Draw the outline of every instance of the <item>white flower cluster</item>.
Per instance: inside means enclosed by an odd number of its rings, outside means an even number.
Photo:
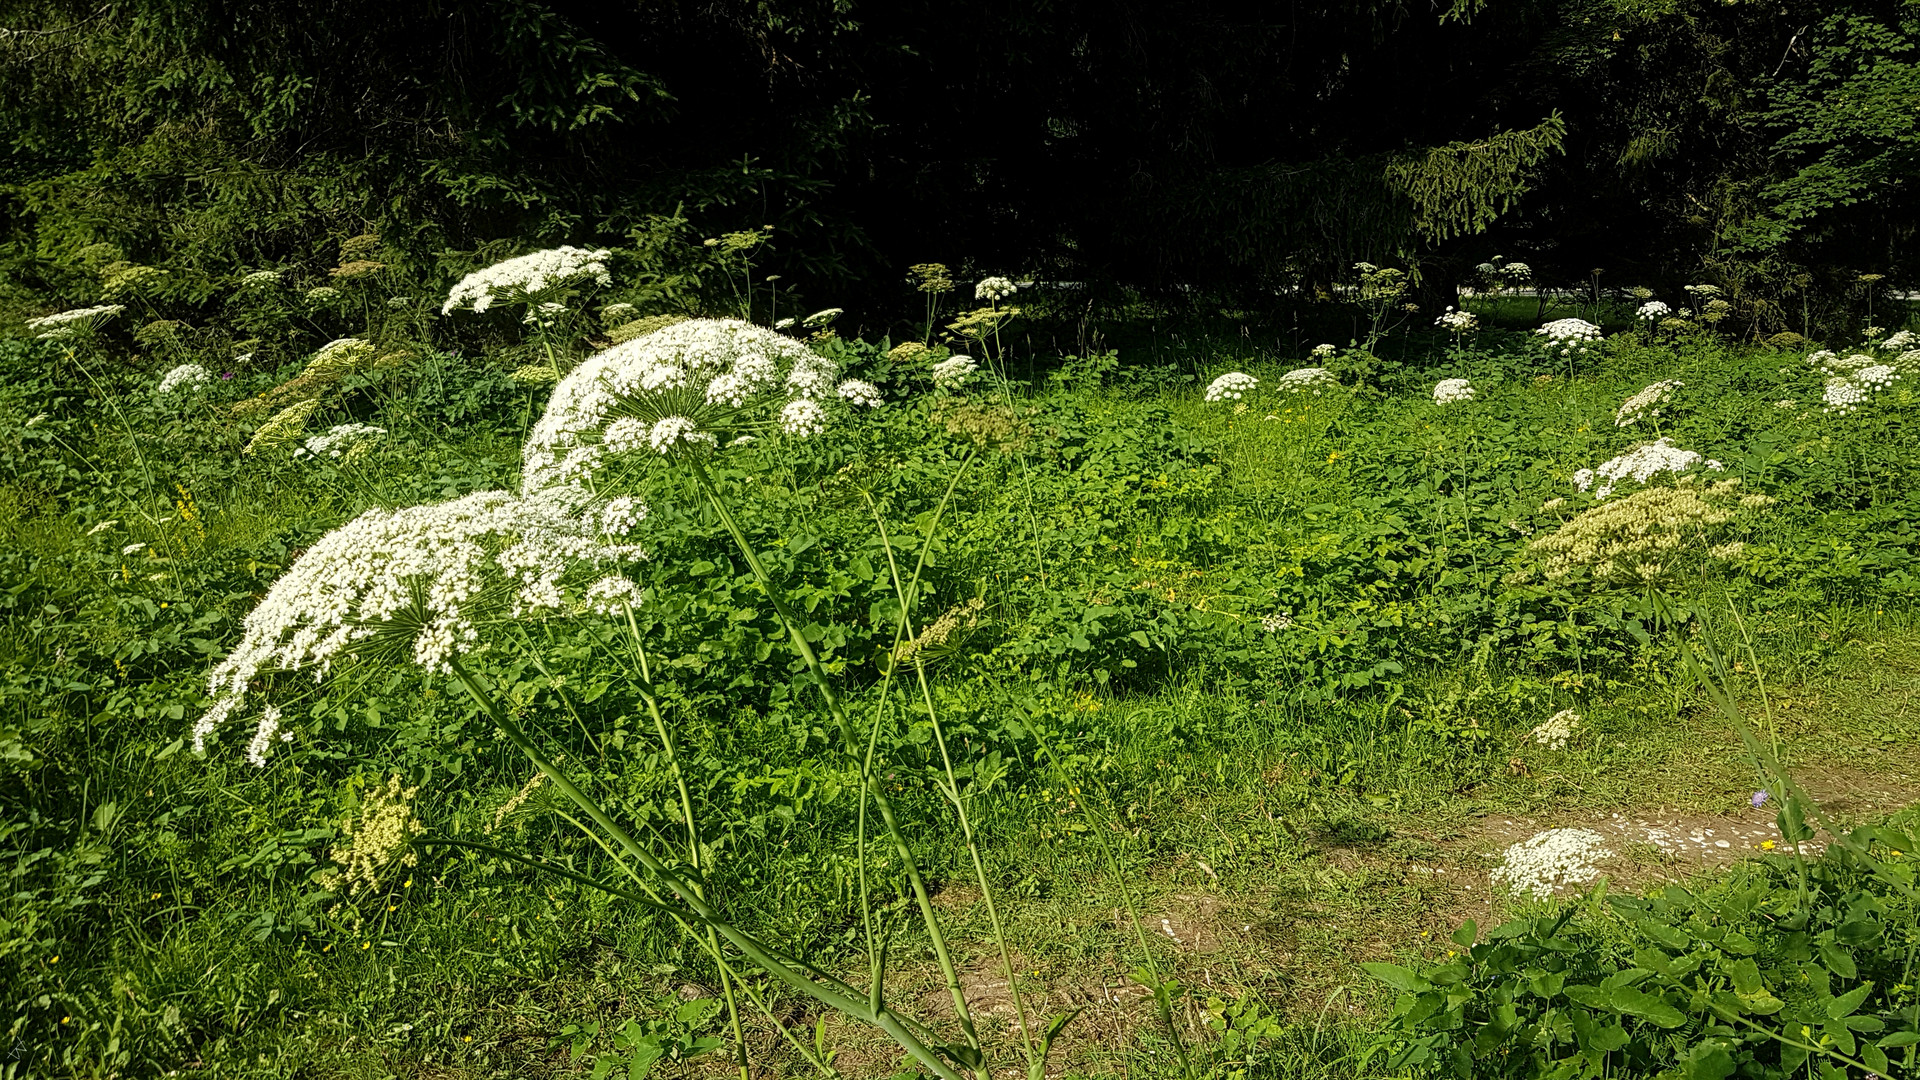
[[[361,423],[349,423],[335,426],[324,433],[308,437],[293,452],[296,459],[313,460],[323,458],[340,459],[361,445],[365,445],[387,433],[386,429]]]
[[[1597,469],[1582,469],[1575,472],[1572,478],[1578,490],[1585,492],[1594,487],[1596,479],[1601,482],[1593,492],[1596,499],[1604,500],[1610,496],[1618,484],[1629,478],[1638,483],[1643,483],[1660,472],[1684,472],[1700,464],[1711,470],[1720,471],[1725,467],[1718,461],[1704,458],[1697,452],[1678,448],[1663,437],[1633,449],[1600,465]]]
[[[612,284],[605,260],[612,254],[607,249],[593,250],[563,246],[517,257],[469,274],[454,286],[443,306],[443,315],[463,306],[470,306],[476,313],[483,312],[499,298],[532,296],[560,283],[579,277],[591,277],[604,286]]]
[[[1854,411],[1870,401],[1871,393],[1866,387],[1850,378],[1834,377],[1826,380],[1823,395],[1823,411],[1844,415]]]
[[[1556,713],[1534,728],[1530,734],[1536,743],[1553,751],[1564,751],[1584,719],[1572,709],[1565,709]]]
[[[1902,350],[1910,348],[1920,342],[1920,337],[1910,330],[1902,330],[1895,333],[1880,343],[1881,348],[1889,350]]]
[[[280,273],[274,270],[257,270],[243,275],[240,280],[240,284],[244,287],[255,287],[279,283]]]
[[[169,397],[177,393],[191,392],[203,389],[211,384],[213,380],[210,372],[203,366],[193,363],[187,363],[176,366],[163,375],[156,392],[161,397]]]
[[[1601,339],[1601,329],[1596,325],[1580,318],[1567,318],[1552,321],[1533,331],[1544,338],[1547,349],[1565,358],[1582,354]]]
[[[1820,350],[1808,355],[1808,362],[1821,370],[1826,376],[1823,392],[1823,411],[1845,415],[1870,402],[1873,394],[1891,388],[1892,384],[1900,379],[1900,370],[1893,364],[1884,363],[1871,353],[1862,352],[1840,356],[1829,350]]]
[[[955,355],[932,365],[931,376],[936,388],[948,391],[958,391],[971,379],[978,369],[976,362],[970,357],[965,355]]]
[[[589,608],[602,615],[614,615],[622,613],[626,608],[638,602],[641,590],[633,581],[621,575],[609,575],[592,584],[585,592],[585,599]]]
[[[1625,427],[1633,425],[1643,419],[1660,417],[1663,407],[1671,401],[1674,391],[1684,386],[1680,380],[1664,380],[1650,385],[1626,399],[1616,412],[1616,427]]]
[[[981,280],[976,286],[976,299],[996,302],[1014,294],[1016,290],[1014,283],[1006,277],[992,276]]]
[[[1473,400],[1474,390],[1469,380],[1461,378],[1439,380],[1433,388],[1433,397],[1436,405],[1445,405]]]
[[[840,399],[862,405],[878,400],[878,390],[865,383],[841,383],[838,366],[792,338],[740,320],[701,319],[678,322],[613,347],[587,359],[556,386],[545,412],[528,437],[523,450],[523,491],[580,482],[595,471],[605,451],[630,452],[645,446],[660,454],[718,446],[723,431],[775,423],[790,435],[807,436],[823,430],[829,417],[827,403]]]
[[[1328,389],[1337,389],[1340,385],[1336,377],[1324,367],[1309,367],[1289,371],[1275,382],[1275,388],[1278,392],[1290,394],[1308,392],[1318,396]]]
[[[367,512],[320,538],[290,566],[245,621],[241,642],[209,675],[213,706],[193,726],[195,750],[243,704],[256,678],[271,671],[309,669],[322,678],[337,659],[381,646],[409,652],[414,662],[431,671],[447,671],[451,659],[472,649],[478,638],[474,617],[501,588],[510,594],[514,613],[561,606],[560,580],[576,565],[644,557],[640,548],[611,542],[601,533],[601,510],[579,489],[561,488],[521,496],[499,491],[482,492],[442,504]],[[263,754],[278,717],[271,709],[260,725],[269,735],[254,741]]]
[[[1592,830],[1568,828],[1547,830],[1507,848],[1502,864],[1491,873],[1492,880],[1515,894],[1527,894],[1540,898],[1550,897],[1561,886],[1586,884],[1600,874],[1594,863],[1613,854],[1605,846],[1605,838]]]
[[[37,336],[41,339],[55,339],[71,335],[83,326],[92,328],[125,310],[123,304],[107,304],[52,314],[26,320],[25,328],[44,331]]]
[[[824,326],[831,323],[844,313],[844,309],[835,307],[821,310],[805,317],[800,320],[801,325],[812,327]]]
[[[1246,393],[1257,387],[1258,381],[1255,377],[1241,372],[1230,372],[1220,376],[1211,382],[1204,392],[1204,401],[1214,403],[1230,400],[1240,400]]]
[[[1636,316],[1639,320],[1648,321],[1655,321],[1663,318],[1671,314],[1672,310],[1667,304],[1662,301],[1655,299],[1640,305],[1636,311]]]
[[[1323,360],[1333,357],[1337,351],[1337,347],[1330,343],[1323,343],[1314,347],[1309,353],[1310,358]]]
[[[339,289],[329,286],[321,286],[308,290],[305,294],[305,298],[311,303],[318,305],[330,304],[340,299],[342,294]]]
[[[1476,331],[1479,327],[1476,315],[1469,311],[1455,309],[1450,306],[1435,321],[1435,325],[1453,334],[1461,334]]]

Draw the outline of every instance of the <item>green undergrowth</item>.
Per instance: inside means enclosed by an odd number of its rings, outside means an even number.
[[[1390,853],[1413,821],[1463,820],[1495,810],[1613,809],[1660,799],[1710,810],[1757,781],[1681,669],[1674,633],[1695,635],[1745,659],[1736,693],[1768,703],[1796,766],[1825,741],[1874,750],[1911,741],[1914,722],[1885,688],[1909,679],[1920,462],[1915,399],[1904,382],[1850,416],[1821,412],[1819,376],[1797,352],[1624,338],[1573,370],[1517,338],[1388,362],[1350,349],[1334,360],[1348,389],[1284,396],[1272,356],[1221,356],[1206,370],[1075,357],[976,397],[972,420],[942,410],[872,345],[836,344],[850,370],[879,378],[893,400],[827,441],[743,446],[712,469],[856,712],[884,717],[877,743],[917,853],[964,912],[967,851],[934,791],[931,730],[882,678],[898,611],[868,499],[928,568],[922,615],[966,614],[930,661],[934,692],[1015,943],[1047,981],[1139,963],[1121,885],[1132,880],[1148,928],[1200,893],[1244,934],[1214,967],[1169,951],[1197,1060],[1219,1076],[1347,1075],[1387,1005],[1358,990],[1329,1010],[1331,990],[1362,985],[1354,954],[1392,956],[1422,894],[1380,895],[1335,852]],[[349,899],[322,884],[343,826],[391,774],[402,777],[429,832],[520,851],[594,875],[607,864],[465,694],[418,669],[346,664],[327,681],[284,680],[289,741],[256,770],[227,732],[195,755],[188,730],[208,701],[204,677],[273,580],[314,540],[368,507],[408,505],[516,483],[521,435],[543,400],[482,361],[434,354],[328,399],[326,416],[386,427],[368,455],[336,464],[241,452],[251,430],[229,408],[276,378],[252,373],[186,403],[156,398],[147,375],[98,355],[7,342],[0,399],[0,824],[11,877],[0,921],[0,982],[19,1075],[569,1075],[623,1054],[691,1055],[722,1027],[698,1002],[719,992],[706,956],[671,924],[475,849],[421,848],[418,864]],[[853,826],[856,794],[758,585],[682,478],[661,470],[632,477],[651,505],[636,581],[659,598],[636,612],[717,866],[713,885],[756,933],[836,971],[860,968]],[[604,803],[647,836],[670,835],[678,819],[671,777],[633,687],[621,679],[622,626],[586,615],[514,624],[470,661],[501,702]],[[1685,608],[1678,631],[1635,589],[1588,571],[1546,575],[1532,546],[1586,506],[1570,478],[1657,434],[1725,465],[1706,477],[1773,500],[1697,538],[1648,578]],[[1140,1011],[1118,1031],[1072,1027],[1064,1051],[1084,1075],[1162,1075],[1169,1044]],[[1687,384],[1658,422],[1616,427],[1620,400],[1659,378]],[[1264,380],[1241,402],[1202,402],[1195,385],[1236,366]],[[1565,708],[1583,716],[1566,751],[1542,750],[1531,730]],[[971,445],[984,441],[935,537],[921,530]],[[1475,400],[1437,407],[1428,389],[1438,377],[1472,378]],[[881,862],[883,904],[905,909],[901,867]],[[768,1028],[754,1053],[799,1066]],[[911,959],[927,948],[903,923],[895,951]],[[809,1039],[817,1017],[784,1004]]]

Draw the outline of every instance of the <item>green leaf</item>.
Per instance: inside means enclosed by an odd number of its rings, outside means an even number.
[[[1736,1066],[1731,1054],[1717,1042],[1702,1042],[1695,1045],[1692,1050],[1681,1062],[1681,1074],[1684,1080],[1724,1080],[1734,1073]]]
[[[1882,930],[1878,922],[1871,920],[1854,920],[1842,924],[1836,928],[1834,935],[1836,941],[1847,946],[1859,946],[1869,944],[1880,936]]]
[[[1474,920],[1469,917],[1451,936],[1451,940],[1464,948],[1470,948],[1475,942],[1477,938],[1477,926]]]
[[[1852,990],[1829,1001],[1826,1007],[1827,1016],[1831,1019],[1839,1019],[1848,1016],[1858,1009],[1872,991],[1874,983],[1866,982]]]
[[[1577,984],[1564,987],[1563,992],[1570,1000],[1590,1008],[1612,1011],[1613,1007],[1608,993],[1596,986]]]
[[[1860,1048],[1859,1057],[1876,1075],[1887,1076],[1890,1072],[1890,1065],[1886,1053],[1878,1046],[1874,1044],[1865,1044]]]
[[[1920,1032],[1908,1031],[1902,1031],[1887,1036],[1878,1041],[1876,1045],[1882,1049],[1893,1049],[1920,1043]]]
[[[1397,965],[1379,962],[1363,962],[1360,966],[1364,972],[1374,978],[1398,989],[1408,992],[1416,992],[1429,989],[1431,984],[1427,979],[1411,969]]]
[[[1685,1015],[1659,997],[1628,986],[1616,986],[1609,995],[1612,1006],[1622,1013],[1642,1019],[1664,1028],[1677,1028],[1685,1022]]]
[[[1750,959],[1743,959],[1725,967],[1733,982],[1735,992],[1743,998],[1758,994],[1766,990],[1756,961]]]
[[[1829,942],[1824,942],[1819,945],[1819,953],[1822,963],[1835,974],[1848,979],[1856,978],[1858,973],[1853,957],[1846,949]]]

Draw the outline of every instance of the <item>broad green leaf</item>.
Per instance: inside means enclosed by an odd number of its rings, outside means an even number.
[[[1858,973],[1853,957],[1846,949],[1831,943],[1821,943],[1818,950],[1821,961],[1830,971],[1843,978],[1851,979],[1857,977]]]
[[[1858,1009],[1872,991],[1874,983],[1867,982],[1829,1001],[1826,1007],[1827,1016],[1832,1019],[1838,1019],[1848,1016]]]
[[[1456,944],[1465,947],[1470,947],[1475,943],[1477,936],[1477,926],[1474,920],[1470,918],[1462,923],[1451,936],[1451,940]]]
[[[1360,966],[1365,973],[1378,980],[1403,991],[1414,992],[1429,989],[1432,985],[1426,978],[1406,967],[1382,962],[1363,962]]]
[[[1681,1074],[1684,1080],[1724,1080],[1734,1073],[1736,1065],[1730,1053],[1717,1042],[1700,1042],[1681,1061]]]
[[[1664,1028],[1676,1028],[1685,1022],[1685,1015],[1661,998],[1629,986],[1617,986],[1611,991],[1610,998],[1612,1006],[1622,1013],[1642,1019]]]
[[[1608,993],[1598,987],[1584,984],[1564,986],[1563,992],[1569,999],[1591,1008],[1612,1011],[1613,1007]]]

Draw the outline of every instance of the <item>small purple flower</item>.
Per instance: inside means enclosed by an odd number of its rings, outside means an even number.
[[[1752,795],[1750,801],[1752,806],[1756,808],[1762,807],[1767,801],[1769,797],[1769,793],[1764,790],[1757,790]]]
[[[221,376],[222,380],[230,380],[235,377],[235,373],[231,371],[226,371]]]

